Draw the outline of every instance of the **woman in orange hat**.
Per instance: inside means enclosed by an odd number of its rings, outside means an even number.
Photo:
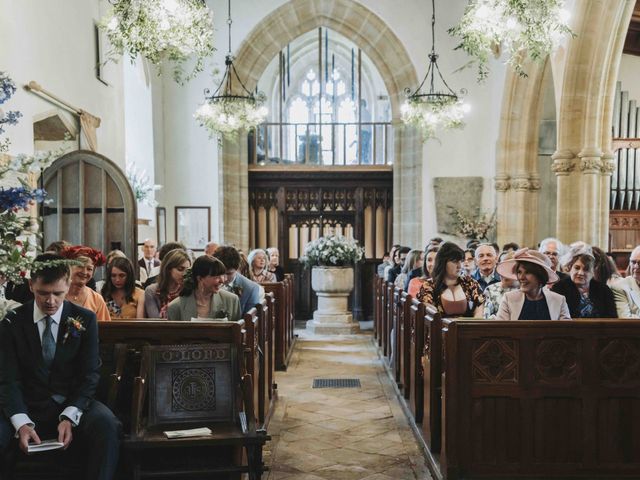
[[[80,264],[71,267],[70,284],[66,299],[78,305],[94,312],[98,320],[111,320],[105,301],[101,295],[88,287],[87,284],[92,278],[96,267],[104,266],[106,260],[101,251],[85,246],[79,245],[64,248],[60,253],[63,257],[81,262]]]

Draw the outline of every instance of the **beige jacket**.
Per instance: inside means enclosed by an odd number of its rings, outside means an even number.
[[[518,320],[524,303],[525,297],[524,293],[518,289],[504,294],[502,301],[495,319],[498,320]],[[570,313],[564,296],[556,293],[544,288],[542,291],[545,297],[551,318],[549,320],[571,320]]]
[[[640,288],[635,280],[631,275],[615,283],[610,287],[613,292],[617,313],[619,318],[640,318]]]

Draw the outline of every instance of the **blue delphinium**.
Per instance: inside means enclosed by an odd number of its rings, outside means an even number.
[[[6,72],[0,71],[0,104],[4,103],[16,92],[16,87],[14,83],[11,79]]]
[[[43,201],[46,195],[45,191],[41,189],[36,189],[32,190],[24,187],[13,187],[9,188],[0,188],[0,212],[14,209],[27,208],[32,201],[41,202]]]
[[[15,125],[18,123],[18,119],[22,117],[22,113],[18,111],[7,111],[4,115],[0,120],[0,134],[4,133],[3,125],[7,124],[8,125]],[[0,115],[2,112],[0,109]]]

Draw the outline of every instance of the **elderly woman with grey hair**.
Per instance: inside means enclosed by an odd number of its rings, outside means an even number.
[[[560,280],[567,278],[569,276],[560,269],[560,258],[565,254],[567,249],[563,243],[556,238],[548,237],[541,241],[538,251],[548,257],[551,263],[551,268],[557,275]]]
[[[264,249],[255,249],[250,252],[247,258],[247,261],[249,265],[249,269],[253,280],[258,283],[266,283],[275,282],[276,280],[275,274],[268,270],[269,262],[268,256]]]
[[[569,277],[559,281],[552,286],[552,291],[563,295],[566,299],[572,318],[617,318],[616,306],[613,293],[607,285],[594,279],[594,270],[595,260],[591,246],[584,244],[576,244],[561,260],[562,266],[569,272]]]

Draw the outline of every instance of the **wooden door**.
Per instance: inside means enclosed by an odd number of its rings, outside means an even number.
[[[137,207],[133,192],[122,170],[109,159],[94,152],[78,150],[65,155],[54,162],[44,173],[44,186],[51,201],[42,208],[43,224],[43,247],[56,240],[65,240],[73,244],[81,244],[100,249],[105,253],[113,249],[121,249],[133,262],[137,260],[136,229]]]

